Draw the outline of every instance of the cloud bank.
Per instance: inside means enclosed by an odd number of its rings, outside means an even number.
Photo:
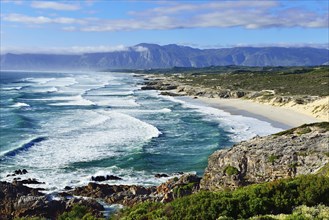
[[[294,27],[309,28],[328,28],[329,23],[328,18],[328,9],[326,13],[313,11],[309,9],[294,7],[281,7],[278,1],[228,1],[188,3],[164,2],[157,7],[141,11],[130,11],[125,19],[84,18],[62,17],[38,16],[29,16],[22,14],[6,14],[2,16],[4,21],[20,23],[45,24],[58,24],[63,31],[102,32],[137,31],[138,30],[162,30],[181,29],[204,28],[224,28],[241,27],[247,29],[282,28],[290,28]],[[64,10],[79,10],[81,6],[70,4],[51,2],[37,1],[31,3],[31,7],[41,9]]]
[[[31,7],[33,8],[42,9],[48,9],[64,11],[75,11],[80,9],[80,6],[75,4],[68,4],[59,2],[47,1],[34,1],[31,3]]]
[[[35,47],[1,47],[0,49],[0,53],[3,54],[9,53],[22,54],[30,54],[28,53],[35,54],[79,54],[92,53],[113,52],[133,51],[140,52],[144,52],[148,50],[147,48],[140,46],[136,46],[128,47],[123,45],[109,46],[102,45],[98,46],[82,46],[60,47],[46,47],[48,48],[40,47],[41,48]]]

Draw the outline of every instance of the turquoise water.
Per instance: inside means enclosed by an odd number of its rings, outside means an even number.
[[[163,173],[174,174],[180,172],[192,172],[201,175],[207,164],[207,158],[215,150],[232,146],[234,142],[246,139],[256,135],[264,135],[279,131],[268,123],[256,119],[239,116],[233,116],[225,112],[204,105],[188,98],[176,98],[160,96],[156,91],[146,91],[140,90],[141,77],[126,73],[94,73],[6,72],[1,72],[0,102],[1,106],[0,179],[10,181],[12,177],[6,177],[7,173],[11,173],[16,169],[27,169],[26,178],[36,178],[47,183],[43,187],[49,190],[57,190],[69,186],[83,185],[90,181],[91,175],[116,175],[122,177],[123,181],[107,181],[112,184],[134,184],[153,185],[165,181],[165,178],[158,179],[153,176],[157,173]]]

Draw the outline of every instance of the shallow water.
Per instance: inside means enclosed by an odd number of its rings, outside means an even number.
[[[251,138],[256,135],[265,135],[282,130],[272,127],[269,123],[241,116],[234,116],[185,97],[177,98],[161,96],[155,91],[140,91],[141,78],[128,73],[62,73],[30,72],[1,72],[0,102],[1,106],[0,125],[1,132],[0,153],[0,179],[10,181],[14,177],[5,177],[16,169],[26,169],[30,172],[23,178],[36,178],[47,183],[41,186],[50,191],[62,189],[66,186],[75,186],[87,184],[92,176],[109,174],[122,177],[123,181],[110,181],[106,183],[121,184],[134,184],[153,185],[165,181],[165,178],[157,179],[153,174],[160,173],[194,172],[201,175],[207,164],[207,158],[215,150],[232,146],[235,142]]]

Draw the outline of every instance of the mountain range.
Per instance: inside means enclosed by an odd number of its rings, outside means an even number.
[[[0,64],[2,70],[93,70],[116,69],[141,69],[181,67],[195,67],[218,66],[230,65],[253,66],[310,66],[327,64],[329,61],[329,49],[309,48],[310,47],[299,48],[271,47],[242,47],[215,49],[200,49],[173,44],[162,46],[155,44],[150,44],[142,43],[125,49],[120,51],[78,54],[18,54],[8,53],[0,56]]]

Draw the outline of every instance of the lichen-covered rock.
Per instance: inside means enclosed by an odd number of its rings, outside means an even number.
[[[276,134],[264,137],[256,137],[248,141],[242,142],[234,146],[230,149],[218,150],[209,157],[208,164],[200,184],[200,189],[213,190],[218,190],[228,188],[235,188],[244,185],[271,181],[280,178],[293,177],[303,174],[313,174],[319,172],[325,165],[329,163],[329,122],[322,122],[303,126]]]

